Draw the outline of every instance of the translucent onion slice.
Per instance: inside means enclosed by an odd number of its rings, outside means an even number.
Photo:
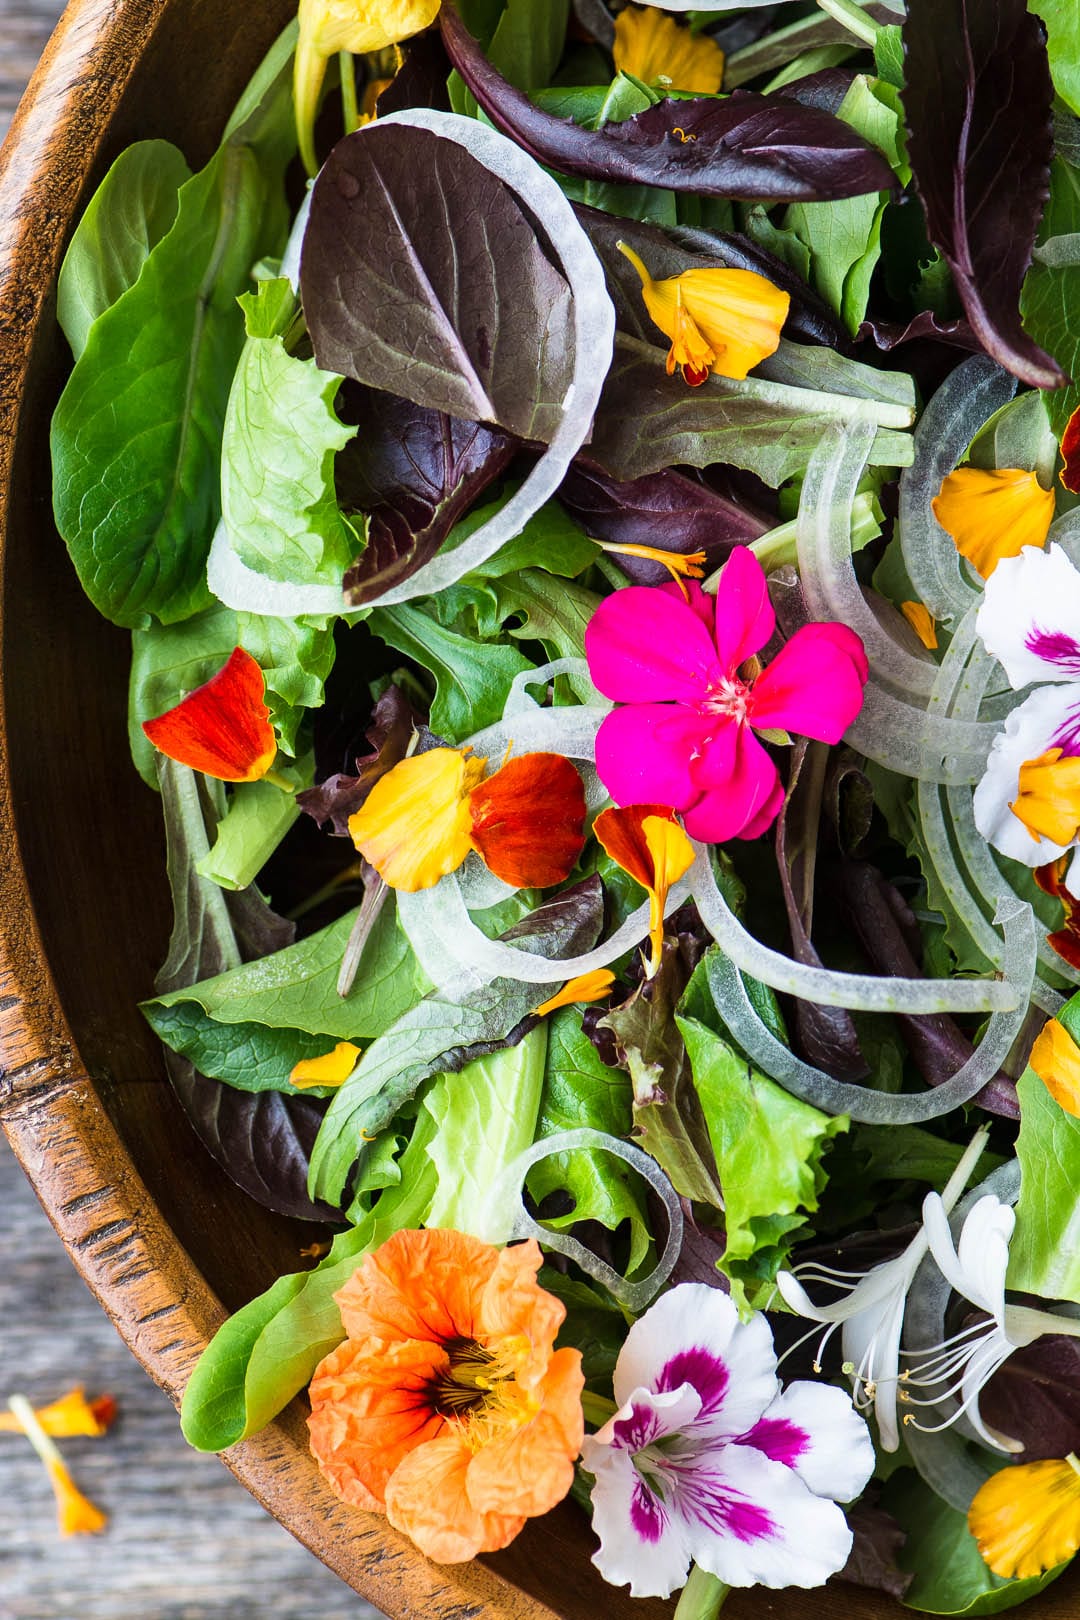
[[[958,367],[933,395],[914,434],[915,460],[900,478],[899,533],[905,565],[915,593],[939,622],[951,626],[979,595],[979,588],[966,577],[957,550],[934,516],[931,505],[944,477],[953,470],[974,437],[992,413],[1010,400],[1016,392],[1017,380],[984,355],[974,355]]]
[[[379,129],[391,124],[427,129],[461,146],[518,194],[527,211],[540,221],[573,294],[575,350],[573,374],[563,405],[563,417],[554,436],[523,482],[498,513],[453,550],[440,553],[409,578],[369,601],[361,611],[436,593],[453,584],[493,556],[558,489],[573,458],[587,438],[613,354],[615,316],[600,262],[557,183],[515,143],[479,121],[430,109],[408,109],[379,119]],[[207,578],[211,589],[227,607],[274,617],[342,615],[346,610],[341,591],[336,586],[296,585],[272,581],[246,567],[231,550],[223,527],[219,527],[211,549]]]
[[[701,920],[736,967],[774,989],[819,1004],[864,1011],[908,1014],[986,1011],[1011,1014],[1025,1007],[1034,967],[1034,932],[1030,907],[1021,906],[1003,922],[1007,944],[1011,936],[1016,943],[1016,955],[1004,958],[1012,969],[1006,982],[986,980],[910,979],[848,973],[803,965],[757,941],[739,922],[719,891],[707,852],[699,845],[697,857],[688,875]],[[1027,937],[1031,936],[1031,969],[1024,968]]]

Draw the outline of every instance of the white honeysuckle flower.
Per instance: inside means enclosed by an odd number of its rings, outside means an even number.
[[[597,1433],[584,1439],[581,1459],[593,1476],[593,1526],[601,1541],[593,1560],[608,1582],[630,1585],[631,1596],[668,1596],[685,1583],[692,1562],[730,1586],[818,1587],[844,1566],[853,1538],[839,1503],[861,1492],[874,1468],[873,1446],[865,1424],[844,1392],[830,1385],[802,1382],[780,1389],[770,1327],[760,1313],[742,1323],[730,1298],[715,1287],[687,1283],[664,1294],[631,1328],[616,1365],[613,1390],[620,1409]]]

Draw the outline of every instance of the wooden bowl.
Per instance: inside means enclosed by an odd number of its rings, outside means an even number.
[[[178,1401],[192,1365],[225,1315],[295,1266],[304,1229],[269,1214],[238,1192],[195,1140],[165,1079],[160,1052],[136,1008],[163,956],[170,920],[159,806],[132,769],[126,745],[125,706],[129,638],[97,616],[80,589],[50,515],[49,418],[71,361],[55,320],[55,280],[73,222],[108,166],[129,141],[150,136],[173,140],[196,166],[208,159],[238,92],[291,10],[290,0],[72,0],[0,152],[0,531],[3,583],[0,927],[0,1117],[12,1144],[79,1271],[146,1370]],[[267,1509],[348,1583],[391,1615],[474,1619],[659,1620],[672,1605],[631,1599],[602,1582],[589,1561],[593,1541],[584,1516],[570,1504],[531,1525],[507,1551],[467,1566],[433,1566],[380,1518],[347,1509],[325,1486],[308,1451],[302,1403],[296,1402],[275,1426],[227,1454],[228,1465]],[[734,1595],[726,1612],[740,1618],[812,1612],[826,1620],[867,1620],[901,1613],[889,1599],[841,1586],[818,1593]],[[1057,1587],[1030,1610],[1042,1620],[1080,1614],[1078,1598]]]

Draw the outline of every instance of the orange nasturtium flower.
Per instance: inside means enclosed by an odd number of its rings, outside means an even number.
[[[1006,1467],[989,1478],[977,1492],[968,1511],[968,1525],[989,1568],[999,1577],[1023,1579],[1040,1575],[1071,1557],[1080,1546],[1080,1460],[1072,1453],[1066,1458]]]
[[[669,376],[680,365],[685,382],[695,387],[704,383],[711,372],[732,379],[744,380],[751,368],[776,351],[790,302],[789,296],[757,272],[723,268],[692,268],[672,277],[654,281],[641,257],[621,241],[617,246],[639,274],[646,309],[654,324],[672,341],[666,364]]]
[[[116,1401],[111,1395],[103,1395],[91,1401],[87,1400],[81,1387],[76,1387],[65,1395],[43,1407],[36,1409],[35,1415],[44,1432],[52,1438],[101,1437],[106,1433],[116,1416]],[[25,1433],[23,1425],[12,1411],[0,1412],[0,1433]]]
[[[251,782],[266,776],[276,758],[277,744],[265,699],[265,682],[259,663],[238,645],[220,671],[162,715],[143,723],[143,732],[158,751],[209,776],[231,782]]]
[[[301,157],[310,175],[317,173],[317,162],[314,146],[314,125],[327,59],[343,51],[359,55],[381,50],[419,33],[436,19],[441,0],[299,0],[299,34],[294,63],[294,96],[296,123]]]
[[[720,92],[725,59],[723,50],[709,36],[692,34],[691,29],[657,8],[630,5],[616,17],[613,53],[615,69],[649,84],[658,83],[685,91],[708,95]]]
[[[901,612],[912,628],[925,648],[933,651],[938,645],[935,620],[923,603],[916,601],[905,601],[900,604]]]
[[[594,834],[608,855],[646,890],[649,896],[651,953],[646,972],[650,978],[658,971],[661,962],[664,933],[664,912],[669,888],[688,870],[694,859],[693,846],[670,807],[659,805],[634,805],[623,808],[608,808],[597,815],[593,828]]]
[[[1034,472],[1020,469],[984,469],[965,466],[944,477],[939,494],[930,502],[937,520],[952,538],[958,550],[984,578],[989,578],[1002,558],[1018,556],[1024,546],[1044,547],[1054,515],[1055,501],[1053,491],[1043,489]]]
[[[8,1403],[21,1431],[25,1434],[44,1465],[52,1485],[57,1506],[59,1532],[65,1536],[96,1533],[107,1525],[107,1517],[77,1489],[59,1451],[28,1401],[23,1396],[13,1395]]]
[[[542,1254],[535,1240],[500,1250],[459,1232],[401,1230],[365,1258],[351,1280],[335,1295],[348,1337],[317,1367],[311,1386],[311,1449],[330,1484],[347,1502],[370,1511],[384,1511],[392,1525],[410,1536],[425,1555],[439,1562],[459,1562],[508,1545],[529,1518],[545,1513],[568,1493],[583,1435],[581,1353],[553,1346],[565,1314],[564,1305],[535,1282]]]
[[[1061,748],[1053,747],[1037,758],[1021,763],[1018,776],[1019,794],[1009,807],[1038,843],[1045,836],[1055,844],[1070,845],[1080,832],[1080,757],[1064,754]]]
[[[1071,857],[1071,852],[1032,871],[1039,888],[1060,902],[1065,912],[1061,926],[1047,935],[1047,943],[1066,961],[1080,970],[1080,899],[1073,895],[1067,886],[1067,875]]]
[[[563,756],[535,751],[511,759],[485,779],[486,760],[460,749],[441,747],[404,758],[377,782],[361,808],[349,818],[349,832],[357,849],[390,887],[412,892],[430,887],[460,866],[474,849],[494,874],[515,887],[546,888],[567,878],[584,846],[585,800],[581,777]]]
[[[361,1048],[350,1041],[341,1041],[330,1051],[316,1057],[302,1060],[295,1064],[289,1074],[289,1082],[298,1089],[317,1087],[337,1087],[344,1083],[352,1073],[361,1054]]]
[[[1032,1048],[1029,1060],[1030,1066],[1065,1112],[1080,1118],[1080,1050],[1072,1036],[1058,1019],[1052,1017],[1043,1027]]]

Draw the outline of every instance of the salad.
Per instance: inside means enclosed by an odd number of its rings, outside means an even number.
[[[1080,29],[1066,0],[877,1],[301,0],[199,171],[161,139],[125,149],[84,211],[61,270],[57,310],[74,358],[51,432],[56,519],[87,595],[133,638],[128,729],[134,766],[163,805],[175,919],[168,955],[143,1006],[193,1129],[231,1178],[269,1208],[317,1224],[295,1270],[225,1322],[192,1374],[181,1417],[193,1446],[231,1447],[307,1392],[312,1451],[331,1489],[447,1564],[499,1549],[569,1495],[591,1519],[600,1574],[635,1597],[678,1595],[679,1620],[714,1616],[731,1587],[812,1588],[840,1576],[934,1614],[991,1614],[1039,1593],[1080,1549],[1080,521]]]

